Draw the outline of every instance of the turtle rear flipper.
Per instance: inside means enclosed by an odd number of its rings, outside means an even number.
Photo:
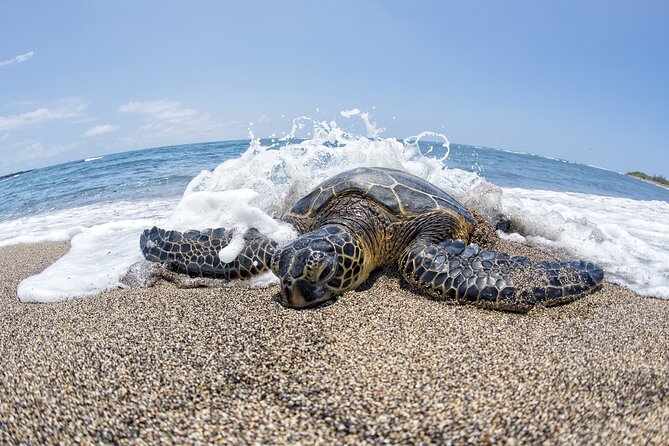
[[[233,235],[233,230],[223,228],[200,231],[191,230],[184,233],[162,229],[155,227],[145,230],[140,237],[140,249],[147,260],[164,264],[168,269],[194,277],[200,277],[231,280],[232,279],[246,279],[252,276],[269,270],[271,259],[278,245],[254,229],[247,230],[244,236],[244,245],[239,254],[233,261],[226,263],[220,259],[219,252],[229,244]]]
[[[551,306],[567,303],[599,288],[603,282],[604,270],[591,263],[581,262],[534,262],[526,257],[512,257],[507,254],[489,250],[481,251],[476,244],[467,245],[461,240],[448,240],[437,244],[418,241],[408,248],[400,260],[400,269],[406,281],[436,297],[456,300],[461,303],[472,303],[485,308],[522,312],[529,311],[536,303]]]

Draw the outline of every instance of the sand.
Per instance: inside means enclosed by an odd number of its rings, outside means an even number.
[[[125,443],[331,444],[426,443],[669,444],[669,301],[640,297],[627,289],[607,283],[602,290],[573,303],[556,308],[538,308],[525,315],[490,311],[429,300],[407,289],[392,269],[374,279],[364,291],[349,292],[332,305],[312,310],[295,311],[281,307],[272,298],[277,289],[214,288],[182,290],[167,282],[150,289],[135,288],[106,292],[96,296],[47,305],[18,303],[15,292],[18,281],[45,268],[68,250],[68,244],[39,244],[0,248],[0,443]]]

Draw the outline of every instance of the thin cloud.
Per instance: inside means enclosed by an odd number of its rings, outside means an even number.
[[[43,107],[27,112],[11,115],[0,116],[0,131],[7,131],[19,128],[38,124],[50,121],[78,118],[86,116],[84,112],[89,103],[80,98],[70,98],[59,101],[53,108]]]
[[[198,114],[196,110],[182,107],[182,102],[166,100],[158,100],[154,101],[132,101],[119,107],[119,111],[125,113],[137,113],[155,117],[162,120],[173,120],[180,121],[192,118]]]
[[[43,144],[41,140],[36,138],[30,138],[30,139],[8,144],[0,148],[0,174],[5,173],[36,168],[76,158],[75,154],[82,152],[82,141],[76,141],[69,143],[53,143]]]
[[[90,137],[113,132],[117,131],[121,127],[115,125],[107,124],[98,125],[91,128],[84,132],[84,136]]]
[[[3,61],[0,61],[0,67],[10,66],[16,64],[24,62],[33,57],[34,53],[34,51],[30,51],[24,54],[18,55],[11,59]]]
[[[68,144],[57,144],[49,146],[44,146],[40,140],[32,139],[31,140],[23,141],[13,145],[14,153],[13,162],[23,162],[40,159],[52,158],[70,151],[80,145],[77,142]]]
[[[140,128],[152,136],[163,136],[168,135],[177,136],[188,135],[192,136],[210,134],[221,127],[213,121],[208,114],[202,113],[194,109],[185,107],[181,102],[162,99],[153,101],[131,101],[119,107],[119,113],[132,113],[144,116],[144,125]]]

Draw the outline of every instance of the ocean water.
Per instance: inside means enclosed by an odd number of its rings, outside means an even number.
[[[336,122],[298,118],[284,139],[258,140],[251,134],[248,140],[189,144],[108,155],[35,170],[0,180],[0,246],[21,243],[70,240],[72,250],[42,273],[22,281],[17,292],[21,301],[48,302],[84,296],[120,286],[119,279],[141,257],[138,241],[142,230],[153,225],[180,230],[232,226],[240,234],[251,226],[284,243],[296,236],[293,229],[277,219],[290,205],[326,178],[356,166],[378,166],[403,169],[425,178],[490,218],[503,213],[512,219],[514,233],[500,235],[520,242],[558,248],[573,256],[598,263],[605,268],[608,280],[628,287],[645,296],[669,298],[669,190],[611,171],[566,161],[501,150],[448,143],[446,136],[429,132],[400,139],[382,137],[382,130],[370,122],[367,114],[354,110],[342,113]],[[353,119],[361,119],[366,131],[361,134],[344,128]],[[250,284],[264,286],[277,281],[271,276]]]

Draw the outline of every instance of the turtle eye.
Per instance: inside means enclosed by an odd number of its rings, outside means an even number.
[[[309,246],[315,253],[317,252],[330,253],[335,251],[334,246],[329,242],[323,239],[316,239],[311,242]]]
[[[331,266],[328,265],[323,268],[318,278],[319,281],[324,281],[330,278],[334,270]]]

